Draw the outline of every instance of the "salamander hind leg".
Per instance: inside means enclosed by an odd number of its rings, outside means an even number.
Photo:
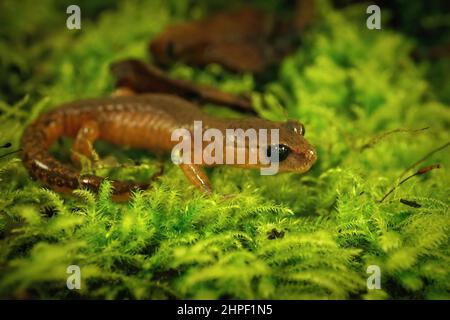
[[[99,127],[96,121],[91,120],[84,123],[77,133],[71,152],[71,159],[74,164],[81,167],[83,157],[86,158],[92,162],[98,162],[99,158],[93,147],[94,142],[99,136]]]
[[[180,164],[179,167],[180,167],[187,178],[191,183],[202,191],[208,194],[212,194],[212,189],[211,184],[206,174],[203,170],[199,165],[191,164]]]

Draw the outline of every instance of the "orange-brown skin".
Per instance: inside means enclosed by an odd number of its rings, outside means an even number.
[[[173,95],[157,94],[147,94],[135,96],[82,100],[66,104],[41,116],[27,127],[22,138],[22,159],[31,176],[57,191],[69,192],[77,188],[86,188],[96,192],[104,178],[92,175],[82,175],[78,169],[60,162],[50,154],[49,148],[59,137],[66,136],[75,138],[72,154],[72,159],[75,164],[79,163],[78,153],[93,159],[92,143],[99,138],[114,144],[170,153],[172,149],[179,141],[171,141],[172,131],[178,128],[185,128],[192,132],[194,121],[202,121],[203,129],[216,128],[225,135],[225,130],[239,128],[246,130],[250,128],[261,129],[279,129],[279,142],[289,147],[291,151],[288,157],[279,163],[279,171],[305,172],[312,166],[316,159],[315,149],[302,136],[303,126],[297,122],[289,121],[285,123],[269,121],[257,118],[235,120],[215,118],[202,112],[197,106]],[[201,168],[205,163],[198,164],[181,164],[180,167],[190,181],[197,187],[206,192],[211,192],[212,188],[206,175]],[[119,200],[127,199],[133,190],[146,189],[148,184],[118,181],[112,181],[114,199]],[[254,168],[263,167],[260,163],[252,165],[244,163],[241,167]],[[268,146],[261,145],[260,149]]]
[[[272,34],[274,21],[271,16],[267,15],[260,11],[252,8],[244,8],[237,11],[221,13],[208,17],[203,20],[172,25],[167,28],[150,43],[150,50],[157,63],[164,65],[169,65],[176,61],[182,61],[189,64],[203,66],[210,63],[218,63],[234,71],[255,73],[265,68],[268,53],[265,49],[267,41],[263,41]]]
[[[214,62],[232,71],[239,72],[247,72],[259,74],[263,72],[270,66],[277,63],[285,56],[294,50],[298,37],[313,21],[314,0],[299,0],[295,9],[293,20],[285,20],[257,9],[249,7],[245,7],[238,10],[227,12],[220,12],[197,21],[192,21],[169,26],[151,42],[149,48],[156,63],[162,65],[170,65],[176,61],[181,61],[187,64],[197,66],[204,66]]]

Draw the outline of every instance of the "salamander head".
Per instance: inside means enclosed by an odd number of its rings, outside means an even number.
[[[259,119],[253,119],[251,120],[235,121],[235,128],[241,128],[246,132],[250,129],[256,129],[256,131],[264,129],[267,134],[265,138],[259,136],[256,148],[252,146],[249,138],[245,144],[246,160],[245,164],[237,166],[256,169],[258,168],[277,167],[276,172],[289,172],[304,173],[310,169],[317,159],[316,149],[305,139],[305,129],[303,125],[297,121],[291,120],[284,122],[276,122]],[[278,132],[278,139],[272,134]],[[258,158],[258,161],[250,160]]]
[[[278,170],[282,172],[292,172],[303,173],[309,170],[316,161],[317,159],[317,154],[315,149],[305,138],[305,129],[304,125],[297,121],[289,120],[287,122],[278,124],[279,134],[279,144],[260,145],[260,148],[265,148],[265,153],[271,160],[271,162],[278,162]]]
[[[159,64],[168,65],[187,57],[199,50],[201,51],[202,45],[209,40],[205,39],[207,33],[200,32],[195,24],[183,23],[185,24],[175,25],[168,28],[153,40],[150,44],[149,48],[155,61]]]

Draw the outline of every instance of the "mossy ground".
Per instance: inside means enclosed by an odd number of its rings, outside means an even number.
[[[401,34],[387,29],[372,32],[365,27],[365,7],[356,5],[345,11],[335,11],[325,2],[320,2],[321,21],[305,36],[301,47],[281,64],[278,74],[253,97],[257,103],[263,94],[271,107],[260,114],[269,119],[295,118],[306,124],[308,140],[317,147],[319,160],[311,171],[304,175],[286,174],[269,177],[250,171],[220,166],[208,171],[217,194],[206,198],[188,184],[179,169],[166,160],[164,176],[149,191],[137,193],[127,205],[110,202],[110,186],[106,183],[98,196],[79,190],[76,197],[66,198],[43,188],[31,180],[16,155],[0,159],[0,298],[151,298],[328,299],[449,298],[450,281],[449,268],[449,148],[438,152],[407,173],[412,173],[422,166],[439,163],[442,168],[411,179],[393,192],[382,204],[379,200],[397,180],[403,171],[431,151],[449,141],[450,111],[442,98],[449,92],[438,92],[426,77],[432,66],[414,62],[409,55],[415,43]],[[69,32],[65,27],[67,1],[4,1],[1,6],[0,79],[0,143],[11,141],[16,149],[24,127],[40,113],[64,101],[109,95],[113,87],[108,64],[118,59],[132,57],[148,59],[147,42],[169,23],[199,17],[229,1],[202,2],[166,1],[128,1],[115,4],[106,9],[102,3],[82,2],[82,30]],[[176,64],[170,71],[176,76],[210,84],[231,92],[255,92],[255,81],[251,75],[233,75],[214,65],[202,70]],[[119,178],[144,179],[157,169],[158,160],[147,152],[123,150],[100,144],[100,153],[127,165],[113,173]],[[79,264],[82,275],[81,291],[66,289],[66,267]],[[381,270],[381,290],[367,290],[368,265],[378,265]],[[418,130],[427,126],[426,130],[398,132],[377,140],[380,135],[395,129]],[[68,157],[63,143],[53,149],[59,157]],[[400,203],[401,198],[421,204],[419,209]],[[235,194],[235,198],[223,200],[222,194]],[[367,148],[362,147],[374,139],[376,143]],[[442,82],[449,78],[440,71]],[[448,84],[439,83],[439,88],[448,88]]]

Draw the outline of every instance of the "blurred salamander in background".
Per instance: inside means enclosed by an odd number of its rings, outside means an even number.
[[[293,19],[284,19],[251,7],[245,7],[234,11],[217,13],[202,20],[168,26],[161,34],[150,42],[150,50],[156,63],[165,66],[180,61],[193,66],[203,66],[213,63],[217,63],[230,70],[236,72],[262,73],[268,67],[273,64],[278,64],[284,56],[294,50],[299,38],[299,34],[313,21],[313,0],[304,0],[298,2]]]
[[[147,65],[143,62],[133,59],[129,59],[116,62],[110,67],[120,93],[134,93],[157,92],[175,94],[188,99],[197,99],[200,103],[208,102],[225,105],[240,111],[256,114],[248,97],[236,97],[213,88],[192,83],[188,81],[174,79],[169,76],[161,69],[169,66],[176,62],[182,62],[195,67],[202,67],[212,63],[218,64],[233,72],[254,74],[256,78],[263,81],[272,75],[272,69],[278,65],[284,57],[296,49],[300,41],[300,35],[314,22],[314,0],[309,0],[296,1],[294,13],[289,19],[266,13],[261,10],[249,7],[227,12],[219,12],[202,20],[177,24],[169,26],[150,42],[149,48],[155,65]]]

